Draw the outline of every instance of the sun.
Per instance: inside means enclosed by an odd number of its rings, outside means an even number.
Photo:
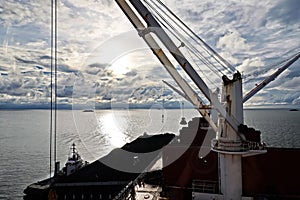
[[[123,75],[130,71],[130,69],[132,65],[132,61],[131,57],[127,55],[128,56],[123,56],[115,60],[111,64],[110,70],[111,69],[113,73],[114,74],[118,76]]]

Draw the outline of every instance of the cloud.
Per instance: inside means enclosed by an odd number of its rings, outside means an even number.
[[[108,66],[108,64],[97,63],[93,63],[93,64],[88,65],[85,70],[85,72],[92,75],[96,75],[104,71]]]
[[[163,86],[161,79],[170,81],[171,78],[135,31],[129,21],[114,1],[104,0],[61,0],[58,6],[58,78],[59,88],[58,93],[60,102],[84,102],[89,98],[95,101],[106,102],[116,99],[119,94],[121,99],[134,102],[160,101],[164,97],[170,102],[174,100],[173,91],[167,95],[161,94]],[[300,50],[299,43],[299,5],[298,0],[262,0],[242,1],[230,0],[226,1],[196,0],[187,1],[181,0],[165,0],[167,6],[171,8],[183,21],[211,46],[219,51],[221,55],[246,75],[250,75],[244,87],[246,91],[254,86],[275,69],[268,66],[290,56]],[[6,0],[0,6],[0,84],[2,101],[19,103],[42,102],[48,102],[50,79],[50,2],[38,1],[22,1]],[[299,102],[299,75],[299,61],[256,97],[250,103],[284,102],[295,103]],[[208,83],[211,88],[221,84],[221,79],[200,66],[202,71],[201,75]],[[111,66],[119,60],[125,70],[117,72],[118,67]],[[128,61],[128,66],[121,62],[123,58]]]
[[[23,84],[21,79],[17,79],[15,78],[11,80],[10,80],[7,78],[3,78],[1,82],[0,83],[0,91],[6,93],[9,91],[11,91],[19,89],[22,85]]]
[[[79,71],[74,69],[73,69],[69,66],[65,64],[58,64],[57,66],[57,70],[62,72],[73,73]]]
[[[241,37],[241,35],[236,31],[231,31],[227,33],[222,37],[221,38],[220,37],[216,47],[223,50],[224,51],[229,52],[233,54],[237,54],[236,53],[249,50],[249,46],[247,43],[245,38]]]
[[[26,25],[30,23],[41,24],[46,24],[49,22],[49,18],[50,10],[47,8],[50,8],[50,2],[43,2],[43,6],[41,6],[40,2],[24,1],[17,2],[12,0],[7,0],[2,3],[0,7],[1,16],[0,18],[1,24],[3,24],[7,26],[21,26]]]
[[[243,73],[247,73],[247,74],[251,72],[257,71],[264,67],[265,64],[264,63],[261,59],[262,58],[256,57],[252,58],[248,58],[243,61],[242,64],[237,67],[238,70]]]
[[[279,88],[285,89],[289,91],[296,91],[294,92],[300,91],[300,77],[295,77],[289,80],[287,80],[281,84]]]
[[[299,13],[300,7],[300,5],[298,0],[280,0],[278,4],[271,9],[268,14],[272,17],[269,17],[274,20],[278,20],[281,24],[294,26],[295,25],[299,27],[300,11]]]
[[[137,75],[138,74],[136,70],[131,70],[131,71],[126,73],[125,76],[127,77],[128,76],[133,77]]]

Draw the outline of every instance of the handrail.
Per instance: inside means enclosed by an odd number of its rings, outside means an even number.
[[[233,140],[226,140],[216,139],[212,139],[211,144],[211,148],[214,150],[222,151],[237,152],[245,152],[253,150],[265,150],[266,147],[264,143],[250,141],[242,142],[237,142]]]
[[[217,181],[207,180],[193,180],[192,182],[192,186],[193,192],[210,193],[218,194],[217,193],[219,192],[218,183]]]
[[[129,195],[130,189],[134,191],[134,187],[143,179],[146,174],[147,170],[149,170],[161,156],[161,151],[151,162],[144,170],[143,172],[139,174],[139,175],[136,179],[132,181],[128,184],[126,186],[119,194],[115,196],[113,200],[123,200],[127,198],[125,197]]]

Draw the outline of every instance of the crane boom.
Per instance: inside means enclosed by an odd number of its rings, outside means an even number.
[[[162,80],[163,82],[164,83],[177,93],[188,101],[192,104],[193,104],[193,103],[189,97],[184,93],[177,89],[177,88],[166,81]]]
[[[242,75],[238,72],[234,73],[231,80],[225,75],[222,77],[223,81],[223,86],[220,101],[217,94],[212,92],[180,50],[181,44],[178,48],[173,41],[161,26],[159,22],[163,25],[164,23],[160,21],[158,22],[148,9],[145,5],[148,5],[146,0],[144,5],[140,0],[115,0],[137,30],[139,34],[145,41],[152,51],[174,79],[183,92],[183,93],[171,85],[166,83],[168,85],[193,104],[216,132],[218,136],[212,142],[212,150],[218,152],[219,168],[220,190],[223,199],[239,199],[243,195],[242,166],[242,157],[252,153],[249,144],[253,142],[248,140],[243,134],[242,127],[238,128],[244,121],[243,112]],[[205,106],[202,100],[199,96],[184,79],[168,58],[171,55],[172,56],[209,101],[212,108],[218,112],[218,125],[217,127],[208,114]],[[279,72],[269,78],[273,79],[284,70],[284,66]],[[260,150],[255,149],[257,154],[265,153],[264,149]],[[166,47],[167,51],[161,48],[162,44]],[[256,92],[251,92],[252,97]],[[296,59],[289,64],[296,61]],[[256,144],[259,146],[262,144]],[[256,90],[259,91],[258,87]]]
[[[211,103],[221,116],[225,119],[235,132],[239,135],[238,129],[238,125],[239,125],[225,109],[219,101],[217,96],[210,90],[206,84],[194,69],[189,62],[177,47],[171,39],[152,15],[150,11],[138,0],[128,0],[148,26],[146,28],[140,20],[140,19],[135,13],[125,0],[116,0],[118,4],[134,26],[138,30],[140,34],[155,54],[164,65],[167,66],[166,63],[170,63],[166,56],[162,50],[155,41],[149,33],[151,32],[155,34],[165,46],[182,68],[189,76],[201,91],[204,95]],[[181,78],[176,81],[184,92],[186,93],[192,92],[192,94],[187,95],[191,98],[194,94],[193,90],[189,91],[190,86]],[[174,79],[174,75],[178,73],[174,67],[170,67],[172,68],[167,69]],[[181,86],[186,85],[186,88]],[[159,55],[164,55],[162,57]],[[165,62],[162,61],[165,60]]]
[[[143,38],[147,44],[163,65],[185,94],[186,98],[191,102],[200,113],[208,122],[214,131],[217,132],[217,127],[213,121],[211,119],[209,115],[205,109],[202,109],[203,105],[205,107],[203,101],[197,94],[182,77],[175,68],[164,52],[159,46],[153,37],[149,34],[145,35],[145,30],[147,30],[146,28],[140,20],[135,14],[126,2],[125,0],[116,0],[116,1],[122,10],[130,20],[134,27],[138,30],[140,35],[144,37]]]
[[[271,75],[269,76],[254,88],[247,93],[243,98],[243,103],[244,103],[252,97],[267,85],[271,82],[284,71],[300,58],[300,52],[298,52],[293,58],[282,67],[280,68]]]

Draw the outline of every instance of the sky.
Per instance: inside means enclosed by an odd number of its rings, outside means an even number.
[[[174,84],[170,76],[138,35],[129,21],[115,2],[111,0],[58,0],[58,34],[57,49],[58,77],[57,94],[58,104],[79,107],[83,105],[92,108],[96,105],[102,107],[110,107],[133,104],[139,106],[147,105],[152,107],[171,106],[178,105],[184,99],[164,85],[162,79]],[[244,75],[244,94],[277,69],[272,65],[286,59],[300,51],[300,4],[298,0],[226,0],[222,1],[212,0],[164,0],[163,2],[191,29]],[[27,107],[41,107],[49,104],[50,90],[50,0],[6,0],[1,3],[0,8],[0,108]],[[247,102],[246,106],[300,104],[300,61],[297,61],[274,81],[263,90]],[[199,74],[213,90],[221,84],[221,79],[217,76],[213,77],[200,65]]]

